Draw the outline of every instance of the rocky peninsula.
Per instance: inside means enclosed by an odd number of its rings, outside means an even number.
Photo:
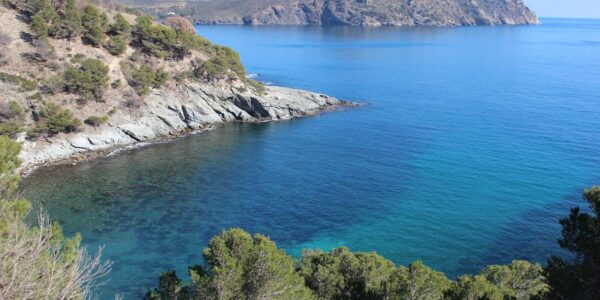
[[[287,120],[297,117],[312,116],[322,112],[351,104],[322,94],[288,88],[269,86],[264,94],[242,93],[220,87],[202,84],[186,84],[170,90],[157,90],[147,97],[144,105],[132,115],[122,115],[101,126],[70,134],[61,134],[41,140],[24,140],[21,155],[24,169],[30,169],[37,166],[60,163],[73,162],[107,154],[113,151],[143,143],[163,140],[187,134],[205,131],[227,122],[244,122],[248,123]]]
[[[155,22],[148,16],[136,16],[128,13],[71,0],[60,4],[43,1],[37,7],[18,0],[7,0],[4,6],[0,6],[0,42],[6,46],[0,54],[0,135],[5,135],[22,143],[21,159],[23,171],[37,166],[83,160],[135,145],[203,131],[227,122],[258,122],[282,120],[313,115],[347,103],[322,94],[279,87],[266,86],[249,78],[237,52],[229,48],[213,44],[196,33],[192,24],[182,17],[172,18],[162,24]]]

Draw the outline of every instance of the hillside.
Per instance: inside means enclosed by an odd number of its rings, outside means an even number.
[[[204,1],[184,0],[176,1],[154,0],[118,0],[116,1],[145,11],[152,14],[163,17],[174,14],[184,16],[199,24],[243,24],[262,25],[267,24],[290,25],[345,25],[368,26],[452,26],[538,24],[538,18],[521,0],[212,0]]]
[[[0,133],[24,143],[21,155],[26,167],[78,158],[100,151],[109,151],[137,143],[207,129],[224,122],[253,122],[285,119],[313,114],[342,103],[324,95],[276,87],[268,87],[249,79],[237,53],[229,48],[216,45],[196,34],[190,22],[182,18],[171,18],[163,25],[153,22],[149,16],[135,16],[69,0],[59,4],[51,4],[45,0],[5,0],[5,6],[0,6],[0,41],[4,47],[0,55]]]

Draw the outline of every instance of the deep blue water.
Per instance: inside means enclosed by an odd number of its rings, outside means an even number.
[[[600,182],[600,20],[545,19],[540,26],[445,28],[434,29],[205,26],[197,29],[202,35],[238,50],[249,72],[258,74],[258,79],[275,84],[312,90],[363,103],[363,107],[324,114],[319,117],[259,125],[229,125],[208,133],[120,154],[84,164],[42,169],[24,181],[25,193],[61,221],[67,233],[81,232],[90,249],[106,244],[106,257],[116,262],[103,296],[109,298],[118,290],[127,296],[138,295],[155,284],[160,271],[173,268],[184,274],[187,265],[201,262],[201,251],[211,237],[224,228],[235,227],[266,234],[295,256],[305,247],[327,249],[344,245],[358,251],[375,251],[402,265],[419,259],[451,276],[474,272],[491,263],[505,263],[522,258],[544,263],[549,254],[561,254],[555,242],[561,231],[556,219],[566,215],[570,206],[583,204],[579,197],[583,189]]]

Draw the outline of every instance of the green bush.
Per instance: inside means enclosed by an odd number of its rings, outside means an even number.
[[[15,190],[19,180],[19,176],[14,171],[20,166],[21,162],[18,156],[21,147],[20,143],[16,142],[5,136],[0,135],[0,196],[5,196]],[[0,203],[3,201],[1,198]]]
[[[113,36],[122,36],[128,40],[131,36],[132,27],[126,19],[120,14],[116,14],[113,19],[113,23],[109,25],[109,34]]]
[[[191,282],[186,284],[172,271],[162,273],[157,287],[148,292],[145,299],[342,299],[402,300],[406,299],[433,300],[443,300],[485,299],[492,300],[517,299],[535,299],[547,289],[540,265],[522,261],[515,261],[506,266],[489,266],[475,276],[464,276],[455,281],[449,280],[443,273],[435,271],[418,261],[408,266],[396,266],[390,261],[374,253],[354,253],[343,247],[327,252],[319,250],[305,250],[299,262],[288,256],[271,241],[262,235],[252,236],[240,229],[230,229],[211,239],[207,248],[203,251],[204,265],[189,267]]]
[[[50,77],[43,82],[43,86],[42,90],[46,93],[52,94],[56,94],[61,92],[65,90],[64,81],[64,77],[60,75],[55,75]]]
[[[58,22],[50,28],[50,35],[55,38],[67,39],[71,39],[81,34],[83,29],[81,24],[82,20],[81,12],[79,10],[76,5],[75,0],[67,0],[65,4],[61,6],[58,12],[60,16],[60,21]]]
[[[95,127],[99,126],[107,122],[108,120],[108,116],[91,116],[84,120],[85,125],[86,124]]]
[[[159,58],[181,59],[190,54],[192,50],[196,50],[208,52],[212,51],[211,44],[209,41],[193,33],[182,31],[177,31],[170,27],[162,25],[155,25],[150,16],[142,16],[137,18],[136,23],[133,29],[133,40],[134,46],[140,48],[142,52]]]
[[[82,17],[81,16],[83,31],[83,41],[93,46],[98,47],[104,45],[106,37],[105,33],[108,28],[108,18],[105,13],[100,11],[95,5],[89,4],[85,6]]]
[[[121,79],[118,79],[114,81],[111,84],[111,88],[116,89],[120,88],[122,85],[122,83]]]
[[[126,38],[124,36],[120,35],[115,35],[117,36],[111,36],[110,40],[109,41],[105,46],[109,53],[115,56],[119,56],[123,54],[127,49],[128,42]]]
[[[315,292],[318,298],[323,299],[345,299],[350,294],[352,299],[370,299],[381,298],[385,295],[384,284],[396,269],[392,262],[374,253],[351,253],[348,248],[342,247],[327,253],[320,250],[305,250],[302,254],[299,273],[303,276],[306,285]]]
[[[103,92],[107,87],[109,79],[108,74],[109,70],[108,66],[101,61],[96,59],[85,59],[79,68],[69,66],[65,71],[63,76],[65,88],[68,92],[79,94],[83,100],[87,100],[94,99],[98,100],[102,98]]]
[[[24,117],[25,113],[25,111],[19,103],[15,101],[9,101],[8,104],[7,110],[5,111],[0,112],[0,116],[2,116],[8,119],[16,118],[20,118]]]
[[[562,236],[559,242],[560,247],[569,251],[573,254],[565,257],[550,256],[545,272],[550,288],[547,299],[600,299],[600,186],[595,186],[589,189],[584,190],[583,198],[588,204],[588,209],[581,209],[580,207],[572,208],[569,216],[560,220],[562,228]]]
[[[17,75],[7,74],[9,73],[0,72],[0,81],[14,84],[20,86],[21,90],[24,91],[32,91],[36,89],[37,88],[37,84],[33,81],[29,80]]]
[[[10,120],[12,121],[8,121],[0,123],[0,135],[7,136],[11,138],[15,138],[17,134],[18,134],[23,131],[23,127],[20,121],[14,121]]]
[[[184,286],[174,271],[163,273],[159,281],[159,286],[146,294],[146,299],[187,299],[193,295],[193,299],[313,299],[312,293],[304,284],[302,277],[295,271],[296,261],[282,250],[277,248],[275,244],[266,237],[258,234],[253,237],[240,229],[232,229],[212,238],[203,253],[205,267],[195,266],[190,268],[190,276],[193,283],[189,285]]]
[[[122,68],[126,76],[128,83],[136,92],[140,96],[148,94],[151,88],[158,88],[165,84],[169,77],[167,72],[162,69],[155,70],[149,66],[144,64],[137,68],[131,64],[123,64]]]
[[[46,21],[41,14],[37,14],[32,17],[30,25],[31,29],[33,32],[36,38],[41,39],[39,38],[44,38],[48,37],[49,32],[48,26]]]
[[[75,117],[71,111],[63,108],[56,104],[50,103],[42,107],[39,112],[39,118],[35,127],[35,128],[28,133],[30,137],[35,137],[42,134],[54,135],[61,132],[68,133],[75,132],[82,123],[79,119]]]
[[[246,76],[246,71],[242,64],[238,53],[230,48],[221,46],[214,46],[211,58],[201,63],[199,67],[194,70],[194,73],[196,77],[210,80],[218,78],[237,78],[245,80]]]
[[[23,131],[23,122],[25,115],[25,110],[15,101],[10,101],[7,107],[0,111],[0,129],[0,135],[7,136],[11,138],[15,138],[17,134]]]

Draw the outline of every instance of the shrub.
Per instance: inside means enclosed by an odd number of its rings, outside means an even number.
[[[83,41],[93,46],[98,47],[104,45],[104,43],[106,36],[104,32],[107,30],[108,23],[108,19],[105,13],[100,11],[95,5],[89,4],[85,6],[82,17],[81,17],[83,29]]]
[[[69,66],[65,71],[63,77],[64,77],[65,89],[69,92],[81,95],[83,100],[95,99],[97,100],[102,98],[103,92],[107,86],[109,79],[108,74],[109,70],[108,66],[101,61],[96,59],[85,59],[79,68]]]
[[[11,138],[15,138],[19,133],[23,131],[23,128],[20,122],[16,121],[9,121],[1,123],[0,124],[0,135],[2,135],[7,136]]]
[[[189,20],[183,17],[179,16],[169,16],[165,21],[165,25],[169,26],[170,27],[179,32],[186,32],[194,34],[196,33],[195,27],[193,25]]]
[[[48,37],[49,31],[47,23],[43,16],[40,14],[35,14],[31,19],[30,27],[34,34],[36,38],[41,39]]]
[[[142,16],[137,18],[133,33],[133,41],[137,47],[141,48],[142,52],[160,58],[181,58],[187,55],[187,51],[178,40],[176,31],[169,27],[161,25],[154,25],[150,16]]]
[[[55,50],[53,46],[49,43],[47,39],[39,39],[32,41],[35,51],[27,53],[22,53],[21,56],[26,60],[31,63],[44,63],[51,59],[55,58]]]
[[[21,162],[18,156],[21,147],[19,143],[12,140],[8,137],[4,136],[0,136],[0,196],[4,197],[14,191],[18,183],[19,177],[14,171],[20,166]],[[4,201],[0,198],[0,204]]]
[[[25,112],[21,105],[15,101],[11,101],[7,102],[3,101],[4,102],[0,102],[0,117],[2,117],[6,119],[10,119],[18,117],[20,118],[24,116]]]
[[[124,36],[120,35],[115,35],[117,36],[112,36],[109,41],[106,45],[105,47],[108,51],[111,54],[115,56],[119,56],[123,54],[127,49],[128,42],[126,38]]]
[[[545,273],[547,281],[551,288],[546,298],[551,299],[600,299],[600,185],[584,191],[583,198],[589,205],[588,209],[572,208],[569,216],[560,220],[562,228],[562,236],[558,244],[564,249],[570,251],[572,255],[566,258],[553,256],[549,258]]]
[[[146,299],[169,299],[186,298],[185,295],[195,295],[194,299],[313,299],[311,291],[305,287],[302,277],[295,270],[295,261],[266,237],[258,234],[253,237],[240,229],[234,229],[223,232],[210,240],[209,245],[203,252],[205,267],[195,266],[190,268],[190,274],[193,284],[183,286],[182,282],[176,275],[174,271],[162,273],[158,288],[148,292]]]
[[[90,116],[83,122],[86,124],[95,127],[99,126],[107,122],[108,120],[108,116]]]
[[[59,75],[55,75],[50,77],[43,82],[42,90],[47,93],[52,94],[56,94],[61,92],[65,89],[64,84],[64,80],[63,76]]]
[[[357,299],[366,299],[383,298],[384,293],[383,288],[384,284],[396,269],[393,263],[374,253],[351,253],[348,248],[342,247],[327,253],[320,250],[306,250],[302,253],[300,275],[301,273],[307,286],[313,290],[319,299],[342,299],[346,298]]]
[[[69,133],[76,131],[81,124],[80,120],[74,116],[70,110],[64,109],[58,105],[52,103],[42,106],[39,112],[39,119],[37,125],[29,134],[31,137],[35,137],[40,134],[54,135],[60,132]]]
[[[80,235],[70,239],[65,239],[59,225],[50,222],[46,214],[40,213],[37,220],[25,220],[31,209],[31,204],[26,200],[9,198],[18,185],[19,177],[14,173],[20,164],[18,157],[20,149],[20,144],[11,140],[6,137],[0,136],[0,198],[0,258],[0,299],[88,299],[91,295],[91,288],[95,285],[95,281],[110,272],[111,263],[101,261],[101,251],[95,256],[89,256],[84,249],[80,248]],[[29,226],[32,223],[37,223],[36,227]]]
[[[194,73],[196,77],[210,80],[220,78],[234,78],[236,77],[244,80],[246,75],[246,71],[242,64],[238,53],[228,47],[218,46],[214,46],[213,49],[214,52],[211,58],[201,63],[199,67],[194,70]]]
[[[114,81],[111,84],[111,88],[116,89],[120,88],[122,85],[122,83],[121,79],[118,79]]]
[[[126,19],[120,14],[116,14],[113,19],[113,23],[109,26],[109,34],[115,36],[122,36],[128,40],[131,36],[132,27]]]
[[[76,5],[75,0],[67,0],[63,8],[60,12],[61,17],[61,21],[50,29],[50,35],[56,38],[70,39],[73,38],[81,33],[83,29],[82,26],[82,17],[81,13]]]
[[[0,81],[14,84],[20,86],[21,91],[32,91],[36,89],[37,88],[37,84],[33,81],[29,80],[17,75],[7,74],[9,73],[0,72]]]
[[[135,90],[138,95],[142,96],[148,94],[151,88],[158,88],[162,86],[168,79],[168,74],[162,69],[154,70],[149,66],[145,64],[136,69],[132,64],[123,64],[122,67],[127,78],[129,85]]]
[[[299,262],[288,256],[266,237],[257,234],[253,237],[240,229],[231,229],[210,240],[209,246],[203,250],[204,265],[189,267],[191,282],[185,285],[173,270],[160,275],[158,287],[148,292],[146,299],[368,299],[397,299],[442,300],[487,299],[491,300],[514,299],[537,299],[548,288],[543,279],[541,266],[524,261],[513,261],[510,265],[502,266],[496,265],[488,267],[475,276],[463,276],[455,281],[449,280],[443,273],[435,271],[418,261],[407,266],[396,267],[392,262],[374,253],[353,253],[344,247],[325,252],[318,250],[305,250]]]

